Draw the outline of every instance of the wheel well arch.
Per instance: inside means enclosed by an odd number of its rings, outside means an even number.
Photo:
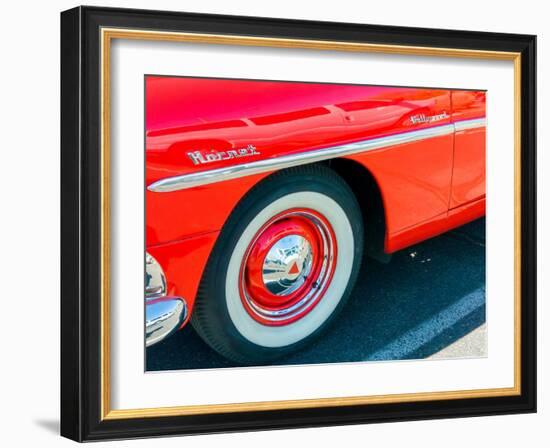
[[[360,163],[350,159],[340,158],[336,158],[325,162],[327,166],[339,174],[346,182],[350,187],[355,195],[361,207],[363,217],[365,233],[365,254],[381,262],[388,262],[392,256],[385,252],[385,242],[387,229],[384,203],[382,193],[378,183],[369,169]]]

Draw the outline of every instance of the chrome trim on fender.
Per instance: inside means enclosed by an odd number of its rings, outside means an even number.
[[[166,278],[161,266],[150,254],[146,252],[145,257],[145,295],[147,299],[150,299],[163,296],[166,294]]]
[[[474,119],[458,121],[454,123],[455,129],[455,131],[459,131],[477,128],[486,127],[486,118],[477,118],[479,119]]]
[[[475,119],[462,121],[452,124],[446,124],[418,130],[341,145],[263,160],[240,164],[227,167],[176,176],[157,181],[147,187],[150,192],[170,192],[237,178],[317,162],[397,145],[414,142],[425,139],[451,134],[457,130],[469,129],[477,127],[485,126],[485,119]]]

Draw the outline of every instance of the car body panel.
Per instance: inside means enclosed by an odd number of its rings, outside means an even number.
[[[479,199],[485,196],[485,180],[486,158],[485,150],[486,132],[485,126],[471,129],[459,130],[455,131],[453,174],[451,195],[449,207],[452,209]],[[453,123],[478,118],[485,116],[486,100],[486,92],[470,91],[452,91],[452,115]]]
[[[151,246],[180,240],[208,232],[219,231],[229,215],[241,198],[258,182],[270,173],[265,173],[224,182],[222,187],[218,184],[211,184],[195,188],[167,193],[158,193],[146,191],[146,245]]]
[[[166,279],[167,296],[172,296],[177,295],[185,298],[188,307],[187,320],[183,322],[182,327],[186,323],[192,312],[199,284],[210,253],[212,250],[220,232],[210,232],[204,234],[165,244],[147,247],[147,252],[156,259],[163,269]]]
[[[476,201],[470,202],[433,218],[397,232],[386,238],[385,247],[386,252],[392,253],[436,236],[474,220],[479,218],[485,215],[486,205],[486,201],[484,197]]]
[[[485,116],[485,92],[416,88],[289,82],[146,76],[146,165],[145,180],[148,187],[164,179],[196,173],[209,173],[216,169],[304,154],[315,151],[438,127]],[[386,224],[385,251],[390,253],[431,237],[483,215],[485,211],[485,128],[478,127],[344,156],[362,166],[372,174],[381,192]],[[146,191],[146,247],[163,267],[169,280],[169,293],[185,296],[191,311],[203,270],[219,233],[230,214],[245,194],[273,170],[228,180],[218,181],[170,192]],[[219,159],[215,155],[250,147],[256,148],[242,157]],[[199,151],[199,163],[187,154]]]

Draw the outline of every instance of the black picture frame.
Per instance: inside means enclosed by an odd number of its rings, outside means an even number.
[[[526,35],[293,20],[92,7],[78,7],[61,13],[61,390],[61,435],[79,441],[303,427],[536,412],[536,60],[536,36]],[[101,219],[100,100],[101,96],[100,31],[102,27],[299,39],[513,52],[521,53],[521,309],[521,394],[511,396],[279,410],[118,419],[102,419],[101,398]]]

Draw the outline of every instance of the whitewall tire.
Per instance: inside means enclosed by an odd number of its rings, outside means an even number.
[[[341,177],[327,167],[314,165],[281,171],[267,178],[252,189],[239,203],[224,226],[208,262],[199,290],[191,320],[194,327],[205,341],[222,355],[241,364],[263,364],[299,349],[320,334],[339,312],[350,293],[357,276],[363,250],[363,227],[361,213],[353,192]]]

